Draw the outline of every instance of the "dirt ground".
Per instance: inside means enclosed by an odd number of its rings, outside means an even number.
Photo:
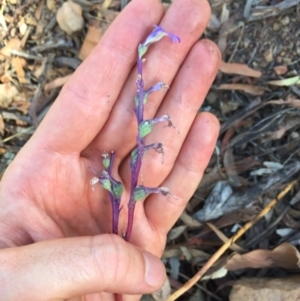
[[[213,40],[220,48],[223,60],[220,69],[200,111],[209,111],[217,116],[221,124],[221,131],[215,151],[201,183],[180,219],[169,234],[168,242],[163,258],[168,271],[169,281],[161,291],[154,295],[155,300],[165,300],[170,291],[174,292],[190,279],[195,279],[195,284],[183,297],[190,300],[274,300],[274,293],[283,300],[298,300],[300,293],[297,286],[299,272],[300,216],[300,196],[298,180],[300,173],[300,113],[300,0],[290,0],[209,0],[213,14],[203,37]],[[102,0],[98,1],[76,0],[63,9],[63,0],[0,0],[0,178],[8,165],[33,133],[55,99],[63,85],[89,53],[118,14],[127,4],[127,0]],[[194,277],[205,269],[206,274],[201,282]],[[163,1],[167,10],[172,1]],[[262,286],[260,278],[265,278]],[[68,19],[71,10],[73,16]]]

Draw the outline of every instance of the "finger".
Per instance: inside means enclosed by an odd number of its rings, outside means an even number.
[[[149,29],[153,24],[158,23],[163,13],[163,7],[157,0],[137,0],[131,2],[117,18],[109,28],[104,36],[94,50],[76,71],[70,80],[64,87],[59,96],[35,134],[36,142],[46,144],[49,148],[58,152],[81,152],[94,138],[103,126],[107,119],[118,95],[136,59],[136,49],[141,40],[144,36],[145,28]]]
[[[157,289],[163,284],[165,277],[165,270],[161,261],[146,251],[142,251],[115,235],[102,235],[93,237],[72,238],[41,242],[21,247],[4,249],[0,251],[1,300],[11,301],[28,300],[58,300],[105,291],[123,294],[139,294],[152,292]]]
[[[210,16],[210,9],[206,0],[176,0],[171,6],[166,13],[160,24],[166,31],[171,32],[177,35],[181,38],[181,44],[176,43],[172,44],[167,38],[152,46],[146,55],[146,61],[143,66],[143,70],[145,86],[147,88],[159,81],[163,80],[166,84],[170,85],[184,60],[194,43],[198,40],[205,28]],[[123,88],[106,126],[97,137],[93,143],[93,148],[99,151],[106,150],[119,150],[116,154],[117,159],[123,158],[133,147],[135,143],[136,131],[136,120],[133,109],[133,100],[136,93],[136,88],[135,83],[137,75],[137,71],[135,68],[131,73]],[[145,107],[145,118],[153,118],[164,96],[164,92],[158,92],[150,96]],[[95,156],[92,151],[90,157]],[[111,137],[117,137],[117,139],[111,139]]]
[[[170,196],[152,195],[146,199],[144,206],[145,214],[147,216],[149,223],[163,235],[168,232],[177,220],[184,209],[188,201],[196,189],[202,177],[204,171],[210,159],[219,133],[219,123],[215,116],[209,113],[201,113],[195,120],[189,134],[186,139],[174,166],[171,172],[162,185],[169,188],[171,192],[176,198]],[[135,227],[134,231],[139,230]]]

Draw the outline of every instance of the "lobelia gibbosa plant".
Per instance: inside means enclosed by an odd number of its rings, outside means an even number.
[[[138,74],[136,82],[137,92],[133,102],[138,127],[137,142],[137,146],[131,153],[130,165],[131,175],[130,196],[127,204],[128,208],[128,217],[127,228],[124,237],[126,241],[130,240],[132,230],[134,215],[134,211],[136,202],[143,199],[153,193],[158,193],[164,195],[170,194],[169,188],[163,187],[154,188],[138,185],[139,175],[144,155],[151,149],[162,154],[164,160],[164,152],[162,143],[156,143],[145,145],[145,137],[150,134],[155,124],[161,122],[167,122],[167,126],[174,127],[172,123],[169,115],[165,115],[148,120],[144,120],[144,107],[150,94],[157,91],[169,88],[162,80],[148,89],[144,90],[143,71],[143,64],[146,60],[142,57],[146,54],[150,45],[160,40],[165,36],[170,38],[172,43],[176,42],[180,42],[180,38],[163,30],[160,26],[155,25],[153,30],[143,43],[138,46],[138,51],[137,68]],[[113,152],[109,153],[105,152],[102,155],[102,161],[104,168],[98,177],[92,178],[90,182],[93,185],[100,182],[104,189],[108,190],[110,199],[112,206],[112,233],[118,234],[118,225],[120,210],[120,202],[124,188],[121,182],[114,179],[112,175],[112,169],[115,153]]]

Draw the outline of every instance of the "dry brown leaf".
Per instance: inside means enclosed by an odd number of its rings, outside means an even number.
[[[16,87],[14,86],[10,83],[5,83],[7,84],[0,84],[0,107],[2,107],[6,108],[11,104],[14,99],[19,93]]]
[[[42,60],[40,65],[38,65],[38,64],[34,66],[34,70],[32,74],[33,74],[36,79],[37,79],[44,73],[46,66],[47,60],[45,59],[43,60]],[[31,68],[31,66],[27,67],[30,68]]]
[[[171,249],[165,250],[162,256],[162,258],[168,258],[181,256],[182,254],[181,250],[177,248],[173,249]]]
[[[45,85],[44,89],[47,93],[48,92],[54,89],[62,86],[71,78],[72,74],[69,74],[69,75],[62,77],[57,78],[54,80],[46,84]]]
[[[183,225],[183,226],[174,227],[168,234],[168,241],[173,240],[177,238],[184,232],[187,227],[188,226]]]
[[[286,73],[287,73],[288,69],[289,68],[285,65],[282,65],[274,67],[274,72],[278,75],[282,75]]]
[[[11,106],[12,106],[17,110],[21,112],[25,115],[26,113],[27,115],[31,104],[30,102],[25,100],[25,96],[23,100],[19,99],[13,100],[12,104],[11,102]]]
[[[227,74],[235,74],[258,78],[261,77],[262,73],[249,67],[245,64],[233,63],[227,63],[223,61],[222,61],[219,68],[220,71]]]
[[[241,186],[241,182],[240,182],[238,173],[237,173],[234,155],[233,153],[233,149],[230,147],[229,147],[225,149],[225,150],[223,158],[224,167],[229,180],[234,186],[239,187]]]
[[[28,25],[32,26],[36,26],[37,25],[37,21],[35,17],[36,16],[34,16],[30,13],[29,13],[25,15],[24,18],[24,22]]]
[[[300,120],[299,117],[295,117],[291,116],[291,117],[285,119],[284,125],[280,126],[279,125],[279,129],[273,132],[269,132],[265,133],[265,137],[261,140],[264,141],[277,140],[282,138],[285,133],[289,130],[299,125],[300,124]]]
[[[231,84],[223,84],[218,87],[219,90],[241,90],[252,95],[257,95],[255,96],[263,95],[265,91],[265,89],[264,88],[252,85],[244,84],[239,84],[233,83]]]
[[[100,40],[103,34],[103,30],[99,27],[100,26],[96,24],[92,26],[89,26],[88,30],[83,43],[78,57],[82,60],[84,60],[91,52],[98,43]]]
[[[27,84],[28,82],[26,78],[25,73],[23,67],[27,66],[26,65],[26,62],[24,58],[18,57],[14,57],[12,60],[12,64],[16,72],[18,79],[21,84]]]
[[[267,102],[268,104],[285,105],[294,106],[292,107],[300,108],[300,99],[291,98],[287,98],[286,100],[281,99],[275,100],[271,100]]]
[[[82,29],[84,25],[84,20],[82,16],[82,10],[81,6],[71,1],[67,1],[69,2],[64,2],[62,6],[58,9],[56,17],[58,23],[61,29],[70,35]]]
[[[251,301],[255,300],[268,301],[299,301],[300,289],[299,284],[300,280],[300,276],[297,275],[292,277],[278,278],[273,279],[269,278],[259,278],[243,279],[236,281],[231,292],[229,297],[230,301]]]
[[[299,269],[300,265],[299,254],[298,250],[292,245],[288,243],[283,243],[277,247],[273,250],[266,250],[258,249],[245,254],[235,254],[227,261],[226,266],[226,270],[234,270],[248,268],[279,267],[289,269]]]
[[[7,59],[5,58],[11,56],[11,50],[17,50],[17,51],[21,50],[21,40],[17,39],[18,38],[14,38],[10,40],[9,40],[7,44],[1,49],[0,54],[0,61]]]

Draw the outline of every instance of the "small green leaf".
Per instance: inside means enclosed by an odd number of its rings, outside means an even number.
[[[144,121],[139,124],[139,131],[141,138],[144,138],[146,136],[152,131],[153,127],[152,123],[148,120]]]
[[[134,191],[133,194],[133,199],[134,201],[138,201],[144,199],[147,195],[146,189],[142,186],[137,186]]]

